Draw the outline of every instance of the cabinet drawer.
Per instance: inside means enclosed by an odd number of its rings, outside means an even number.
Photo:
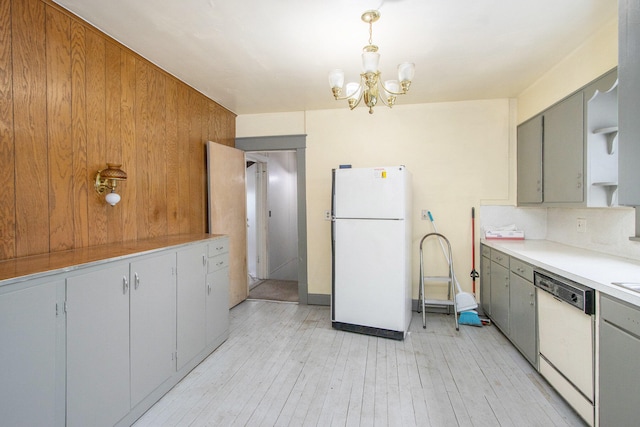
[[[229,254],[225,253],[208,259],[208,273],[211,273],[221,269],[229,266]]]
[[[208,244],[208,257],[213,257],[220,254],[227,253],[229,250],[229,238],[221,238],[214,241]]]
[[[491,260],[507,268],[509,268],[509,256],[501,252],[492,249],[491,254]]]
[[[607,322],[616,325],[620,328],[629,332],[630,333],[640,337],[640,309],[639,309],[621,301],[607,297],[603,295],[601,298],[600,314],[602,319]]]
[[[511,258],[510,263],[510,270],[514,273],[522,277],[528,281],[533,283],[533,267],[530,265],[521,261],[521,260],[515,258]]]
[[[491,258],[491,248],[487,246],[483,245],[481,245],[481,255],[488,258]]]

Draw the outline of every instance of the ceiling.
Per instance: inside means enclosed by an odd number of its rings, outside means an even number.
[[[400,104],[515,97],[589,37],[617,16],[617,0],[272,0],[53,0],[236,114],[245,114],[339,108],[346,108],[346,101],[334,101],[328,83],[327,73],[334,68],[344,69],[347,81],[356,80],[360,72],[362,47],[369,43],[368,25],[359,19],[364,10],[379,9],[382,18],[373,25],[373,43],[379,46],[382,79],[393,78],[398,63],[407,61],[416,63],[416,74],[408,94],[397,99]]]

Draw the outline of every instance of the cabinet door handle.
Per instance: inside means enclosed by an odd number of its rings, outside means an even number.
[[[209,283],[207,286],[207,294],[210,295],[211,293],[211,286]]]
[[[123,276],[123,293],[125,296],[128,290],[129,285],[128,280],[126,276]]]
[[[206,266],[207,260],[205,255],[203,253],[202,258],[203,262],[203,266]]]
[[[137,272],[134,275],[134,289],[138,290],[140,283],[140,278]]]

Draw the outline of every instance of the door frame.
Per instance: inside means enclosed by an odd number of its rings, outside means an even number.
[[[278,151],[282,150],[295,151],[297,166],[297,217],[298,239],[298,295],[300,304],[314,304],[313,300],[309,302],[308,287],[307,254],[307,233],[306,210],[306,163],[305,159],[306,145],[306,135],[285,135],[283,136],[272,136],[236,138],[235,143],[235,148],[245,151]]]

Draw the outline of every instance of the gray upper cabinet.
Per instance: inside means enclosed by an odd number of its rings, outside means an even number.
[[[618,181],[617,154],[613,154],[617,132],[617,73],[614,69],[517,127],[517,199],[518,205],[538,205],[583,207],[588,206],[603,207],[612,205]]]
[[[619,204],[634,206],[640,206],[640,119],[640,77],[640,57],[638,53],[640,46],[640,11],[637,0],[619,0],[619,74],[620,78],[618,103],[619,117]]]
[[[553,203],[579,203],[583,201],[583,125],[583,93],[579,92],[550,108],[544,115],[543,164],[543,180],[544,202]]]
[[[542,145],[543,117],[539,115],[524,123],[518,127],[517,134],[517,180],[518,184],[517,198],[518,204],[540,203],[543,201],[542,184]]]

